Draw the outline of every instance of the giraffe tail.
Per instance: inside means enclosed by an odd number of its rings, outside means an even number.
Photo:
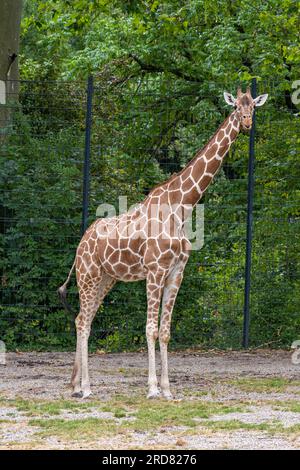
[[[57,291],[60,299],[64,307],[67,312],[73,313],[73,311],[71,307],[67,301],[66,297],[67,293],[67,286],[69,282],[73,271],[75,266],[75,259],[72,266],[72,267],[65,282],[62,286],[59,287]]]

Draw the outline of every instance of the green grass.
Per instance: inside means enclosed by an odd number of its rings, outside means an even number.
[[[218,421],[210,421],[208,420],[203,423],[203,426],[206,427],[219,431],[220,430],[224,430],[233,431],[242,429],[253,430],[265,431],[269,429],[269,425],[266,423],[255,424],[251,423],[245,423],[236,419],[232,419],[234,420]]]
[[[300,413],[300,402],[298,401],[290,401],[281,402],[277,401],[272,403],[274,409],[285,411],[288,411],[296,413]],[[299,418],[300,420],[300,415]]]
[[[210,393],[207,391],[197,391],[189,389],[184,389],[183,392],[184,396],[187,397],[199,397],[206,396]]]
[[[156,429],[162,426],[194,426],[198,424],[195,418],[208,418],[215,414],[224,414],[234,412],[241,412],[247,410],[247,403],[228,404],[228,403],[204,401],[200,399],[190,400],[181,400],[167,401],[163,399],[155,400],[149,400],[142,396],[133,395],[129,396],[117,395],[103,407],[103,411],[110,411],[115,413],[117,409],[130,415],[135,417],[135,421],[130,422],[125,425],[132,427],[136,430]]]
[[[117,418],[123,418],[127,416],[127,414],[125,410],[119,409],[118,411],[117,409],[114,413],[114,417]]]
[[[112,420],[93,418],[89,418],[74,420],[67,420],[56,418],[51,419],[31,419],[28,424],[31,426],[37,426],[39,429],[35,436],[47,437],[54,436],[62,438],[68,441],[84,441],[116,434],[118,431],[118,427],[114,421]]]
[[[261,393],[262,392],[284,392],[290,387],[300,387],[300,381],[293,380],[280,377],[270,378],[243,378],[230,381],[230,384],[236,386],[240,389],[244,391]]]
[[[294,436],[300,434],[300,423],[292,426],[284,427],[280,421],[275,420],[271,422],[259,423],[260,424],[251,423],[247,423],[234,419],[235,420],[221,421],[212,421],[208,420],[203,422],[202,426],[212,429],[216,431],[232,431],[244,429],[254,431],[266,431],[268,434],[273,435],[279,434],[284,435],[289,435]]]
[[[24,413],[27,416],[52,416],[59,415],[63,411],[71,411],[75,413],[82,411],[87,411],[95,407],[99,407],[101,404],[101,402],[95,401],[83,401],[79,402],[74,400],[75,401],[63,400],[50,401],[40,400],[26,400],[21,398],[13,399],[5,399],[1,398],[0,403],[17,409],[17,411]]]
[[[38,440],[53,436],[59,438],[66,443],[95,442],[99,439],[120,434],[124,436],[124,443],[127,439],[129,445],[134,432],[141,432],[155,435],[167,428],[172,428],[175,435],[180,431],[184,433],[215,432],[220,431],[229,433],[241,429],[252,431],[264,431],[270,434],[280,434],[292,437],[298,437],[300,430],[300,424],[284,428],[281,422],[274,421],[260,424],[244,423],[238,419],[215,421],[211,418],[216,415],[223,415],[248,411],[248,406],[254,403],[247,401],[237,401],[231,403],[204,401],[200,399],[166,401],[162,399],[150,401],[141,396],[136,395],[126,396],[119,395],[106,402],[95,401],[58,400],[54,401],[40,400],[27,400],[21,399],[9,400],[1,399],[0,403],[12,407],[29,419],[26,424],[36,427],[37,431],[33,437]],[[67,410],[73,412],[75,417],[77,413],[97,410],[111,413],[111,418],[88,417],[80,419],[64,419],[59,414]],[[274,408],[289,411],[300,412],[300,403],[291,401],[261,402],[257,404],[268,404]],[[259,379],[259,386],[265,390],[265,386],[275,388],[286,386],[286,382],[272,382]],[[249,379],[238,381],[249,387]],[[134,419],[126,420],[120,418],[132,417]]]
[[[197,424],[196,418],[202,418],[206,419],[215,414],[222,414],[241,411],[245,410],[240,406],[231,406],[224,404],[218,403],[194,401],[170,402],[165,402],[161,401],[155,402],[141,401],[135,414],[136,421],[129,424],[137,431],[156,429],[162,427],[182,426],[195,427]]]
[[[215,414],[219,414],[242,411],[246,408],[242,405],[236,406],[221,403],[203,402],[196,400],[173,401],[169,402],[164,400],[150,401],[138,396],[118,396],[107,402],[93,401],[78,401],[59,400],[53,401],[17,399],[13,400],[6,400],[2,399],[2,403],[15,408],[26,416],[35,418],[29,420],[28,424],[40,428],[38,432],[48,436],[53,435],[76,440],[98,437],[105,434],[123,433],[130,434],[135,431],[157,432],[159,428],[180,426],[189,427],[194,427],[198,424],[195,418],[202,418],[206,419]],[[82,419],[63,419],[59,417],[60,413],[66,410],[70,410],[75,414],[79,412],[91,410],[107,411],[112,413],[112,419],[104,419],[89,417]],[[117,421],[121,418],[132,417],[133,419],[126,421]]]
[[[114,416],[118,418],[127,416],[129,412],[135,419],[132,421],[123,421],[121,424],[112,419],[87,418],[78,420],[66,420],[57,418],[47,419],[33,419],[29,421],[29,425],[41,428],[38,434],[44,436],[58,436],[65,439],[80,440],[94,439],[120,433],[129,436],[134,432],[152,432],[156,433],[160,428],[180,426],[195,428],[198,424],[195,418],[208,418],[214,414],[219,414],[242,411],[245,408],[215,403],[185,402],[170,402],[162,401],[152,402],[142,399],[137,400],[134,407],[127,403],[132,401],[124,398],[124,407],[115,410]],[[110,409],[114,409],[115,405],[120,406],[120,398],[115,402],[111,402],[109,408],[107,404],[105,410]]]

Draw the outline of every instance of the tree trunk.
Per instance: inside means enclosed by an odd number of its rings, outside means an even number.
[[[0,0],[0,135],[4,136],[7,132],[10,116],[10,109],[14,101],[18,98],[19,86],[19,78],[18,59],[20,32],[20,28],[22,9],[22,0]]]

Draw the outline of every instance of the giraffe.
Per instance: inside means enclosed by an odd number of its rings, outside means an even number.
[[[75,267],[80,303],[80,311],[75,321],[77,334],[75,361],[71,381],[73,391],[72,396],[86,398],[91,395],[88,367],[88,342],[92,321],[104,298],[117,281],[131,282],[146,279],[147,308],[146,334],[148,350],[148,398],[154,398],[161,395],[167,399],[172,399],[168,373],[168,346],[172,313],[178,291],[182,282],[184,270],[191,251],[191,244],[185,234],[184,223],[220,168],[224,158],[241,130],[247,132],[251,128],[254,108],[263,105],[267,99],[267,94],[261,95],[253,100],[249,87],[244,94],[239,87],[236,98],[224,91],[224,98],[227,104],[235,108],[223,122],[209,141],[181,171],[153,189],[143,201],[127,212],[118,216],[96,220],[86,231],[77,248],[75,260],[66,281],[58,290],[61,299],[67,308],[66,288]],[[161,359],[161,371],[160,390],[158,386],[155,362],[155,343],[159,339]],[[160,305],[161,309],[160,325],[158,325]]]

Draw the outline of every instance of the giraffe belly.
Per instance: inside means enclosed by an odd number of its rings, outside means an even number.
[[[118,280],[128,282],[132,282],[145,279],[146,277],[146,271],[141,263],[137,263],[131,266],[126,265],[121,262],[114,265],[112,265],[108,262],[104,261],[101,265],[107,274]]]
[[[126,281],[127,282],[145,279],[146,273],[143,263],[142,255],[132,249],[129,243],[124,239],[120,240],[117,242],[107,239],[104,246],[103,245],[99,251],[99,256],[102,267],[108,274],[118,280]]]

